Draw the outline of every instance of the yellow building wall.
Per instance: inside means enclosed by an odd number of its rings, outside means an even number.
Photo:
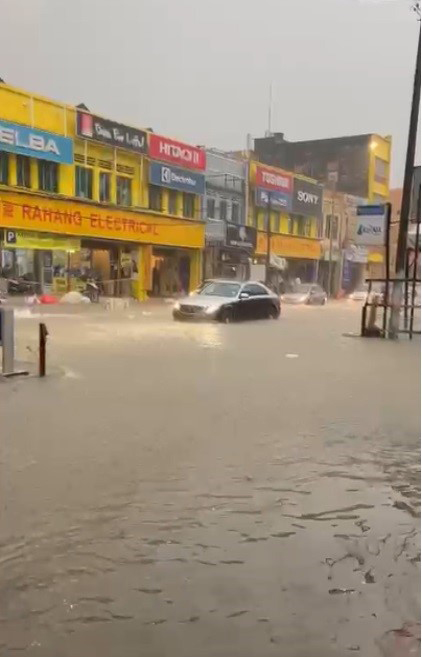
[[[110,173],[110,182],[111,200],[104,205],[116,205],[116,176],[131,178],[132,200],[132,207],[149,211],[149,158],[76,137],[76,121],[77,111],[75,107],[50,100],[7,85],[0,85],[0,118],[11,122],[18,123],[72,138],[74,142],[75,163],[71,165],[59,164],[59,195],[75,198],[75,166],[85,166],[93,170],[93,201],[99,202],[99,174],[101,170]],[[181,217],[183,213],[183,192],[177,192],[177,214],[173,215],[168,214],[168,191],[163,187],[163,211],[160,215],[175,216]],[[38,169],[36,160],[31,158],[31,189],[43,195],[38,189]],[[9,154],[10,187],[16,187],[16,156]],[[201,197],[195,196],[194,220],[201,220]],[[154,215],[158,213],[150,211]]]
[[[391,155],[392,141],[390,136],[384,137],[373,134],[369,145],[369,160],[368,183],[368,200],[373,201],[379,196],[385,197],[385,201],[387,201],[389,197],[389,184],[391,160]],[[375,178],[375,161],[377,157],[386,163],[387,169],[387,178],[385,183],[377,181]]]

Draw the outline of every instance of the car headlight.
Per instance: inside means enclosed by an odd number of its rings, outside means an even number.
[[[219,309],[219,305],[209,305],[211,306],[207,306],[205,309],[206,314],[211,314],[215,312]]]
[[[180,310],[180,303],[178,302],[176,302],[173,307],[174,310]]]

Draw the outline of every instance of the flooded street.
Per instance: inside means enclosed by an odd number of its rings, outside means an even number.
[[[325,308],[283,307],[282,319],[228,325],[173,323],[167,306],[108,315],[90,308],[80,314],[71,309],[68,316],[48,316],[50,377],[41,381],[33,377],[0,384],[0,509],[0,657],[18,654],[42,657],[285,657],[408,656],[419,654],[420,505],[419,340],[394,342],[346,337],[344,333],[359,328],[359,306],[334,302]],[[19,357],[34,360],[38,320],[22,316],[17,325]]]

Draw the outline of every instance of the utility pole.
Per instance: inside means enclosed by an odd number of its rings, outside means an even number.
[[[269,286],[270,280],[270,275],[271,253],[271,193],[268,189],[267,194],[268,194],[266,218],[266,231],[267,241],[266,264],[266,285]]]
[[[329,224],[329,251],[328,274],[328,297],[331,298],[332,294],[332,266],[333,244],[333,226],[334,222],[335,202],[335,198],[334,189],[332,189],[331,210],[331,214]]]
[[[419,28],[419,35],[417,56],[415,69],[412,100],[409,128],[402,198],[397,249],[396,256],[396,277],[400,279],[405,277],[405,265],[408,229],[410,209],[414,166],[419,114],[421,83],[421,32]],[[399,282],[393,284],[392,303],[392,308],[389,326],[389,338],[394,339],[398,337],[400,314],[400,309],[402,298],[403,284]]]

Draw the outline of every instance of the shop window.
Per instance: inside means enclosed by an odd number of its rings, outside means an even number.
[[[211,219],[215,218],[215,199],[213,198],[208,197],[207,200],[207,218]]]
[[[331,234],[332,240],[337,240],[338,236],[339,218],[335,214],[334,217],[331,215],[327,215],[326,219],[325,230],[325,236],[328,240]]]
[[[100,202],[110,202],[110,193],[111,177],[109,173],[100,171],[99,176],[99,198]]]
[[[92,169],[84,167],[76,166],[75,169],[75,196],[82,198],[87,198],[92,199],[92,192],[93,184],[92,186],[93,174]]]
[[[116,181],[116,201],[118,205],[132,206],[132,200],[131,185],[132,181],[130,178],[119,176],[117,176]]]
[[[374,178],[377,182],[384,183],[388,182],[389,172],[389,166],[387,162],[375,156],[375,163]]]
[[[234,202],[232,204],[232,223],[239,224],[240,222],[240,207],[238,203]]]
[[[296,222],[297,229],[296,234],[299,236],[304,236],[305,234],[304,223],[304,219],[302,218],[298,218]]]
[[[294,221],[293,217],[289,215],[288,218],[288,234],[293,234],[294,232]]]
[[[304,220],[304,233],[306,237],[311,237],[312,225],[312,221],[311,219],[308,219]]]
[[[38,162],[38,173],[39,183],[38,185],[40,190],[44,191],[58,193],[58,163],[40,160]]]
[[[149,185],[149,208],[156,211],[162,211],[162,191],[161,187],[154,185]]]
[[[17,182],[17,185],[21,187],[29,188],[31,187],[30,174],[30,158],[22,155],[17,155],[16,158]]]
[[[177,201],[178,197],[177,192],[176,190],[169,190],[168,195],[168,208],[169,214],[177,214]]]
[[[4,152],[0,152],[0,183],[3,184],[7,185],[8,184],[9,176],[9,158],[8,154]]]
[[[227,207],[228,205],[226,200],[220,200],[219,213],[220,211],[220,220],[225,221],[227,221]]]
[[[183,195],[183,216],[190,218],[194,218],[195,204],[195,196],[192,194],[184,192]]]
[[[272,228],[272,232],[277,233],[281,232],[280,231],[280,216],[281,215],[277,214],[273,217],[273,221],[272,224],[273,224]]]

